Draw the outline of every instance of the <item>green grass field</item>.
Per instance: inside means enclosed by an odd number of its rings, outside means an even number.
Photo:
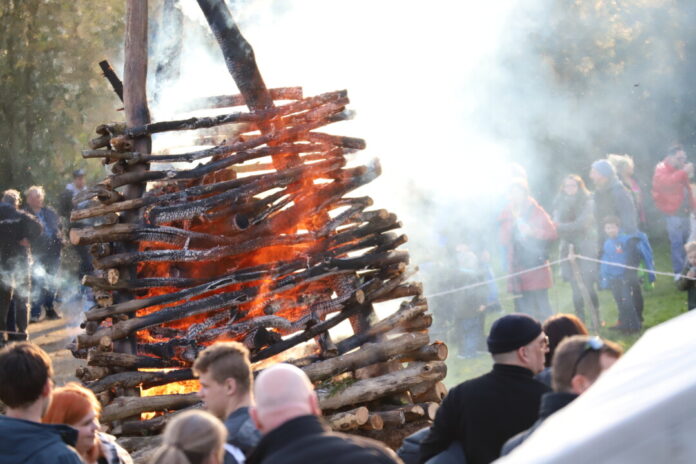
[[[686,293],[677,290],[672,278],[667,276],[658,276],[653,290],[644,291],[644,331],[686,311]],[[456,357],[457,347],[449,343],[450,355],[447,361],[448,373],[444,383],[450,388],[465,380],[478,376],[490,370],[492,363],[491,356],[485,353],[470,359],[460,359]],[[617,309],[610,291],[604,290],[599,293],[601,318],[604,327],[600,331],[600,336],[617,342],[627,351],[642,333],[633,335],[623,335],[606,328],[617,322]],[[554,267],[554,287],[548,292],[552,308],[559,313],[573,313],[572,296],[570,285],[562,280],[558,274],[558,269]],[[651,241],[656,261],[655,266],[658,271],[671,272],[671,265],[668,242]],[[500,282],[501,300],[505,313],[513,312],[513,304],[505,290],[505,282]],[[486,334],[492,322],[503,313],[490,315],[486,321]]]

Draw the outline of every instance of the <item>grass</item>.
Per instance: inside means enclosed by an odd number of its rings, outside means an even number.
[[[623,335],[607,329],[617,321],[617,308],[610,291],[604,289],[599,293],[601,318],[604,326],[600,331],[600,336],[618,342],[626,351],[631,347],[644,331],[676,316],[687,310],[687,294],[677,290],[671,277],[665,276],[657,276],[654,288],[643,292],[644,300],[644,329],[639,334]],[[450,343],[450,355],[447,361],[448,373],[443,383],[450,388],[464,381],[478,376],[490,370],[492,363],[490,355],[484,354],[468,359],[460,359],[456,357],[457,347]],[[572,292],[569,284],[563,281],[558,275],[558,270],[554,267],[554,286],[548,291],[552,308],[558,313],[573,313]],[[671,262],[668,242],[652,242],[656,262],[655,267],[657,271],[671,272]],[[513,304],[505,289],[506,282],[501,281],[499,285],[504,313],[513,312]],[[493,321],[503,314],[490,315],[486,322],[486,333]]]

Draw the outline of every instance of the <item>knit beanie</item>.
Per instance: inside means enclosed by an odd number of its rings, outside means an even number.
[[[537,320],[530,316],[522,313],[514,313],[501,317],[495,321],[492,326],[487,341],[488,349],[491,354],[506,353],[517,349],[526,345],[535,339],[542,331],[542,326]]]
[[[592,163],[591,167],[600,174],[604,177],[609,179],[613,178],[617,175],[613,166],[608,160],[604,159],[600,159]]]

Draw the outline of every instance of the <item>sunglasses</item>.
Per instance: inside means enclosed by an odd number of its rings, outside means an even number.
[[[584,348],[582,352],[576,361],[573,368],[572,372],[571,379],[576,375],[578,367],[581,361],[585,358],[588,353],[593,352],[597,352],[601,351],[605,344],[603,340],[599,337],[593,337],[588,339],[584,346]]]

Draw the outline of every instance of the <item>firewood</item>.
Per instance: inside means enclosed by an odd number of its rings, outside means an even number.
[[[404,412],[399,410],[393,410],[391,411],[387,411],[375,412],[374,414],[378,415],[382,418],[384,428],[399,427],[406,423]]]
[[[413,332],[424,331],[428,329],[432,324],[432,315],[428,314],[424,314],[421,316],[407,321],[403,321],[395,328],[395,332]]]
[[[115,366],[133,369],[146,368],[184,367],[183,363],[179,361],[171,359],[160,359],[148,356],[142,356],[124,353],[91,351],[88,356],[88,364],[91,366],[114,367]]]
[[[332,394],[325,392],[319,392],[319,398],[321,409],[337,409],[348,405],[371,401],[390,394],[407,390],[424,382],[435,382],[445,377],[446,371],[446,364],[436,361],[427,363],[413,363],[404,369],[378,377],[355,382],[339,392]]]
[[[427,402],[425,403],[419,403],[418,406],[422,407],[425,413],[425,417],[430,420],[434,420],[437,412],[440,406],[439,402]]]
[[[96,381],[87,386],[96,393],[117,388],[127,388],[142,387],[144,389],[180,381],[191,380],[195,378],[190,368],[162,371],[152,371],[148,372],[132,371],[123,372],[107,375],[103,375]]]
[[[84,382],[94,381],[103,378],[107,376],[111,373],[111,369],[108,367],[88,366],[77,367],[76,371],[75,376]]]
[[[126,435],[150,435],[161,431],[171,419],[184,412],[203,408],[203,403],[199,402],[187,407],[185,407],[176,411],[163,414],[147,420],[128,420],[121,422],[117,429],[111,432]]]
[[[205,108],[219,108],[239,106],[245,105],[245,98],[241,95],[222,95],[218,96],[206,97],[189,101],[184,104],[184,108],[188,109]],[[303,98],[303,92],[302,87],[286,87],[280,88],[269,89],[270,95],[273,100],[299,100]]]
[[[123,103],[123,84],[112,68],[107,60],[101,60],[99,64],[104,76],[108,81],[111,85],[114,91]]]
[[[424,419],[421,420],[407,423],[400,427],[389,428],[385,428],[381,430],[367,431],[360,431],[360,435],[379,441],[395,451],[400,447],[404,439],[417,431],[432,425],[432,422]]]
[[[409,283],[398,287],[388,295],[376,302],[387,301],[398,298],[418,296],[422,295],[423,291],[423,287],[421,283]]]
[[[410,390],[414,403],[423,403],[430,402],[441,403],[447,393],[447,389],[443,383],[438,381],[434,382],[430,381],[413,386]]]
[[[104,308],[113,305],[113,296],[110,291],[100,290],[94,290],[94,298],[98,305],[98,306]]]
[[[358,427],[367,423],[370,415],[369,411],[366,407],[362,406],[357,408],[337,413],[326,417],[325,420],[334,431],[345,431],[357,429]]]
[[[402,413],[404,417],[406,422],[410,422],[416,420],[420,420],[426,417],[426,413],[425,409],[422,405],[416,404],[407,404],[399,406],[384,406],[382,409],[385,411],[397,411]]]
[[[384,422],[382,418],[379,414],[374,413],[370,413],[367,422],[359,427],[362,430],[382,430],[384,427]]]
[[[302,369],[312,381],[323,380],[345,372],[379,362],[385,361],[405,351],[412,351],[428,343],[429,338],[427,334],[404,334],[406,335],[379,343],[370,343],[362,345],[358,350],[333,358],[318,362],[313,363]]]
[[[401,362],[420,361],[443,361],[447,359],[448,353],[447,345],[440,341],[437,341],[430,345],[424,346],[412,352],[402,351],[402,355],[397,359]]]
[[[104,422],[111,422],[115,420],[125,419],[132,416],[146,412],[155,412],[159,411],[179,409],[193,405],[201,401],[197,393],[190,393],[188,394],[178,394],[162,395],[142,397],[120,397],[116,398],[107,406],[102,410],[101,419]]]

